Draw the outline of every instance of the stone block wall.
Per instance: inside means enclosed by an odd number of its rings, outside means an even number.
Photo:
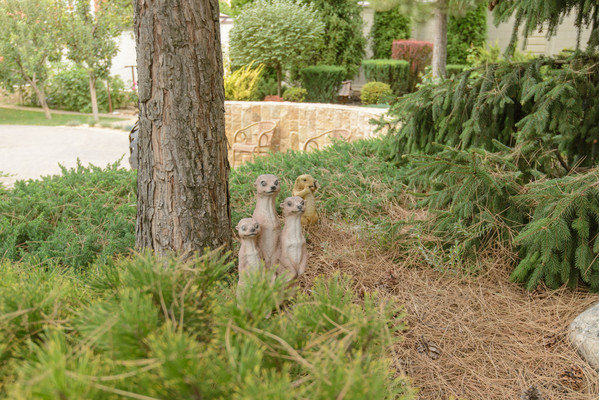
[[[270,120],[277,122],[277,126],[273,140],[273,151],[300,150],[308,139],[330,129],[341,128],[348,129],[351,133],[351,141],[363,138],[369,138],[374,136],[375,126],[369,123],[369,119],[377,119],[387,111],[386,109],[314,103],[274,102],[256,102],[226,101],[225,106],[225,122],[226,132],[229,142],[233,144],[233,135],[239,129],[255,122]],[[322,138],[318,140],[321,146],[329,143],[328,138]],[[252,143],[257,143],[257,137],[252,139]]]

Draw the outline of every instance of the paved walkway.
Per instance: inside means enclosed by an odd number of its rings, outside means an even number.
[[[0,172],[11,175],[7,177],[0,177],[0,182],[6,186],[12,186],[16,180],[37,179],[42,176],[60,174],[59,163],[69,168],[76,166],[78,157],[83,165],[91,164],[103,167],[118,160],[122,157],[121,165],[129,169],[128,132],[100,128],[70,127],[24,126],[0,125]]]

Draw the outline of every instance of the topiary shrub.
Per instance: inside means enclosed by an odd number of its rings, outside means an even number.
[[[392,44],[394,40],[403,39],[408,39],[411,34],[411,21],[410,17],[403,14],[398,6],[390,11],[376,11],[374,14],[374,21],[369,36],[372,43],[373,58],[378,59],[387,59],[391,58],[392,50]]]
[[[385,102],[393,93],[390,86],[388,84],[380,82],[369,82],[362,87],[361,92],[361,102],[366,105],[371,104],[380,104]]]
[[[306,98],[307,94],[307,93],[306,89],[297,87],[291,87],[285,91],[283,95],[283,99],[286,101],[299,102],[304,102]]]
[[[463,64],[467,63],[467,58],[473,48],[479,47],[485,44],[487,36],[487,5],[481,3],[479,7],[467,13],[462,17],[450,17],[448,22],[447,43],[447,64]],[[450,76],[449,71],[446,76]]]
[[[344,67],[325,65],[306,67],[300,71],[302,85],[307,91],[307,99],[316,102],[329,102],[331,103],[335,101],[341,84],[345,76],[345,71]]]
[[[394,40],[392,48],[392,58],[395,59],[408,61],[411,65],[410,84],[410,90],[411,92],[420,81],[419,75],[424,72],[425,67],[431,64],[432,60],[433,43],[425,41],[407,40]]]
[[[363,60],[362,66],[367,82],[381,82],[389,84],[394,94],[399,95],[409,90],[410,69],[410,65],[408,61],[400,60],[374,59],[375,60]]]

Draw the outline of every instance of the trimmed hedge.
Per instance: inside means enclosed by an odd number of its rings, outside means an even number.
[[[399,6],[391,10],[380,12],[378,11],[374,13],[374,21],[369,35],[372,42],[373,59],[387,59],[391,58],[392,48],[392,41],[400,39],[408,39],[411,34],[411,20],[409,16],[402,13]]]
[[[335,102],[338,92],[346,73],[344,67],[325,65],[313,66],[305,68],[300,71],[302,85],[307,91],[307,100],[315,102]]]
[[[410,65],[408,61],[402,60],[375,59],[371,60],[362,60],[362,67],[367,81],[370,82],[374,81],[388,83],[394,94],[399,95],[408,91],[409,87],[410,73]]]
[[[424,72],[425,67],[431,64],[432,60],[433,44],[432,42],[412,40],[394,40],[392,48],[392,58],[398,60],[405,60],[411,62],[410,87],[410,91],[412,91],[420,80],[419,75]]]

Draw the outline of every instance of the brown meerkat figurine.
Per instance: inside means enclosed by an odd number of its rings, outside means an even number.
[[[318,222],[318,215],[316,211],[315,198],[314,193],[317,189],[318,183],[311,175],[305,174],[297,177],[293,190],[293,195],[303,198],[305,202],[305,210],[301,218],[301,222],[302,226],[306,226],[314,224]]]
[[[239,251],[238,258],[239,262],[238,267],[239,277],[238,286],[238,290],[244,288],[246,285],[246,277],[248,273],[253,272],[259,269],[263,262],[262,253],[258,247],[256,241],[257,237],[260,233],[260,225],[254,218],[245,218],[240,220],[236,228],[238,232],[241,246]]]
[[[274,264],[278,263],[279,255],[279,242],[281,230],[280,224],[275,206],[276,197],[280,190],[279,180],[275,175],[269,174],[259,175],[254,184],[257,191],[256,202],[256,206],[252,217],[259,223],[261,231],[257,241],[258,246],[261,251],[264,258],[264,263],[266,268],[271,268]]]
[[[304,273],[307,263],[307,250],[306,241],[302,231],[301,218],[304,211],[305,202],[301,197],[295,196],[286,198],[281,205],[285,219],[285,224],[281,234],[280,245],[280,257],[279,262],[281,266],[278,272],[279,275],[286,275],[289,280],[295,279]]]

